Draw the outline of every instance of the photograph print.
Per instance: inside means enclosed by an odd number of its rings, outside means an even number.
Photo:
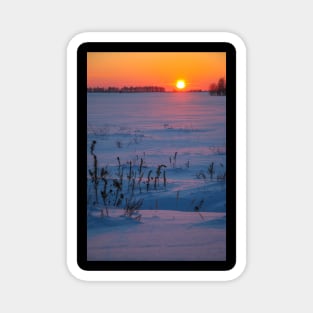
[[[86,198],[84,211],[86,226],[86,262],[194,262],[225,262],[227,258],[227,218],[235,210],[234,201],[228,201],[230,166],[227,139],[227,109],[230,99],[228,87],[227,52],[222,51],[176,52],[138,52],[86,51],[86,139],[85,156],[86,160],[85,185]]]

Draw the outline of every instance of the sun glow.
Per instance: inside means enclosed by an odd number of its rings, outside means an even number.
[[[184,80],[178,80],[176,83],[176,87],[179,89],[184,89],[186,85]]]

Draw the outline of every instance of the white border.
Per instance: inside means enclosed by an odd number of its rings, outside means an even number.
[[[80,280],[91,281],[227,281],[235,279],[243,273],[246,263],[246,50],[244,42],[235,34],[222,32],[99,32],[81,33],[72,38],[67,47],[67,266],[72,275]],[[225,42],[231,43],[236,49],[237,66],[236,73],[237,116],[236,120],[237,128],[236,144],[237,148],[237,175],[236,180],[237,188],[236,201],[237,205],[236,220],[236,252],[237,258],[235,267],[228,271],[110,271],[84,271],[77,264],[77,193],[77,85],[77,49],[84,42],[121,42]]]

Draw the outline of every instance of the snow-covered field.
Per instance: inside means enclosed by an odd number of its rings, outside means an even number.
[[[87,248],[87,260],[225,260],[226,256],[226,109],[225,97],[210,96],[206,93],[129,93],[125,94],[113,93],[90,93],[88,97],[88,163]]]

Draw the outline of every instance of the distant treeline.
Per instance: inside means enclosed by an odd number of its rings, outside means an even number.
[[[188,92],[203,92],[203,90],[201,89],[190,89],[192,90],[188,90]]]
[[[131,86],[129,87],[125,86],[121,88],[115,87],[110,87],[106,88],[102,87],[89,87],[87,88],[87,92],[96,92],[101,93],[99,92],[106,93],[129,93],[148,92],[165,92],[165,88],[164,87],[154,86],[145,86],[139,87],[141,86],[135,87]]]
[[[210,86],[209,91],[210,95],[219,96],[225,96],[226,94],[226,80],[224,78],[220,78],[217,83],[212,83]]]

